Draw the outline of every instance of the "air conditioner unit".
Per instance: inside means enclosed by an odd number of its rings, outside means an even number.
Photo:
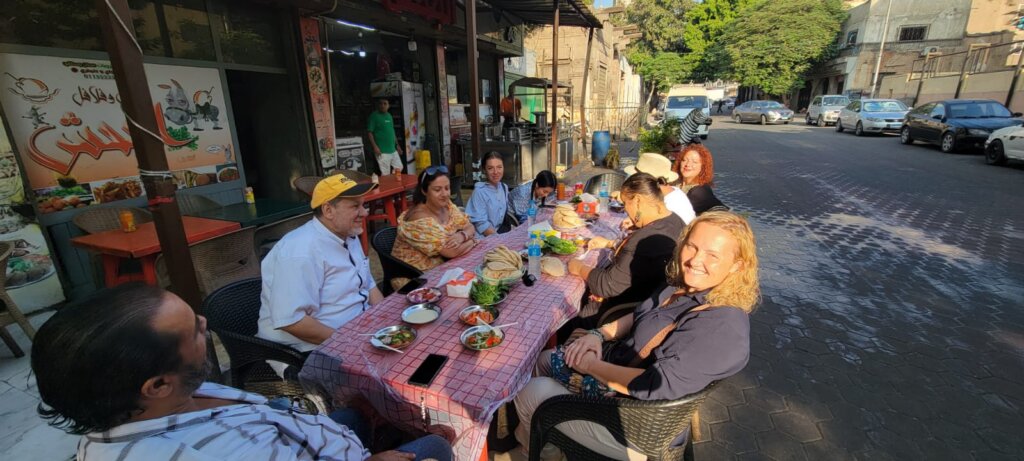
[[[921,51],[920,56],[927,56],[930,54],[935,54],[939,52],[939,48],[934,46],[930,46],[932,47],[926,47]]]

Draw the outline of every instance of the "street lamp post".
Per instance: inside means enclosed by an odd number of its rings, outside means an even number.
[[[884,49],[892,4],[894,0],[888,0],[887,12],[883,23],[883,27],[880,45],[873,76],[870,97],[874,98],[876,94],[877,84]]]

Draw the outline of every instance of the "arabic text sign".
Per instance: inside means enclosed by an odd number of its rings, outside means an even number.
[[[116,178],[128,178],[138,175],[138,166],[109,61],[105,61],[11,54],[0,54],[0,99],[30,187],[36,190],[100,183]],[[145,64],[146,71],[153,100],[159,135],[163,138],[170,170],[215,170],[217,165],[234,163],[234,148],[225,109],[224,90],[217,69]]]

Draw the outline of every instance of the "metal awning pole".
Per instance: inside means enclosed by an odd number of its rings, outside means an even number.
[[[554,14],[552,44],[553,52],[552,58],[551,99],[552,97],[551,112],[552,122],[550,128],[551,137],[550,142],[550,162],[549,169],[554,170],[558,164],[559,151],[558,150],[559,143],[558,134],[559,121],[558,116],[558,61],[558,43],[559,17],[560,13],[559,8],[561,0],[554,1]]]
[[[466,0],[466,29],[468,49],[470,105],[471,143],[473,154],[478,159],[482,157],[480,142],[479,103],[479,88],[477,44],[476,0]],[[481,164],[481,170],[485,167]]]
[[[126,0],[108,0],[113,10],[109,9],[107,0],[96,0],[95,4],[99,18],[104,41],[114,73],[118,91],[122,101],[121,106],[128,121],[128,126],[140,171],[147,171],[153,174],[140,174],[146,195],[149,199],[159,242],[166,261],[169,274],[174,291],[196,311],[201,303],[198,286],[177,202],[174,200],[176,187],[170,174],[163,142],[150,133],[157,133],[154,109],[143,65],[143,56],[134,38],[130,11]]]
[[[588,34],[587,46],[585,59],[581,92],[580,110],[581,120],[581,139],[584,155],[587,151],[587,116],[586,112],[587,96],[588,81],[592,51],[592,43],[594,35],[594,28],[590,28]]]

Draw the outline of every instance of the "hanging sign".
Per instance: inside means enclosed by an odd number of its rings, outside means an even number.
[[[304,17],[300,19],[300,27],[302,38],[303,52],[312,113],[314,121],[318,149],[322,167],[328,169],[335,167],[337,162],[336,155],[333,118],[331,112],[331,99],[328,84],[324,70],[324,55],[319,36],[319,22],[313,18]]]
[[[455,0],[383,0],[384,6],[389,10],[396,13],[407,12],[421,17],[428,20],[436,21],[442,24],[447,25],[455,23]]]
[[[45,213],[138,197],[144,194],[138,174],[138,165],[110,63],[106,61],[0,53],[0,100],[28,185],[35,194],[37,212]],[[156,134],[162,138],[169,167],[179,188],[240,180],[230,126],[225,111],[224,90],[218,69],[145,64],[157,127]]]

